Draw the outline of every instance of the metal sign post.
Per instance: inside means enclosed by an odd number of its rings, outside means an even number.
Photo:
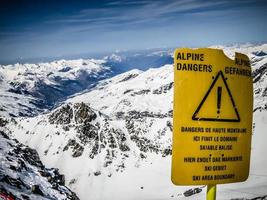
[[[216,200],[216,185],[207,185],[207,193],[206,200]]]

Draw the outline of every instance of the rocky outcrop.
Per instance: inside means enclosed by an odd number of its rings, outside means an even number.
[[[40,160],[38,153],[34,150],[24,145],[13,139],[10,139],[5,133],[1,131],[0,134],[0,179],[0,197],[12,199],[46,199],[53,200],[68,199],[77,200],[79,199],[74,192],[73,192],[65,186],[65,176],[59,173],[58,169],[52,168],[46,168]]]
[[[124,82],[134,78],[138,76],[140,74],[129,74],[129,75],[120,80],[119,82]]]
[[[257,69],[252,72],[253,82],[254,83],[258,82],[262,77],[264,75],[267,73],[267,63],[263,64],[259,69]]]
[[[68,104],[64,106],[63,106],[59,109],[52,113],[49,117],[49,122],[52,124],[70,124],[73,117],[73,111],[72,107]]]
[[[110,126],[110,120],[104,116],[99,116],[102,114],[95,111],[88,104],[82,103],[66,104],[59,108],[48,116],[48,122],[52,124],[61,125],[62,129],[65,130],[67,126],[69,132],[71,127],[73,131],[77,133],[74,138],[68,140],[67,144],[63,147],[63,151],[71,151],[72,157],[78,157],[84,154],[83,153],[85,148],[89,148],[90,149],[88,157],[94,159],[99,153],[104,153],[106,158],[104,166],[106,167],[109,165],[119,152],[126,152],[131,150],[127,143],[126,135],[122,130],[114,128],[113,126]],[[106,151],[102,152],[104,148]]]
[[[74,104],[75,114],[75,122],[78,123],[87,123],[92,121],[96,119],[97,115],[96,114],[89,106],[89,105],[86,104],[82,102],[83,103],[78,103]]]
[[[77,140],[72,139],[70,140],[69,140],[67,144],[63,149],[63,151],[67,151],[70,148],[72,148],[72,153],[73,151],[72,155],[73,157],[77,157],[81,156],[84,150],[84,147],[80,145],[80,144],[75,141]]]
[[[172,83],[166,84],[162,86],[157,89],[153,90],[153,94],[160,94],[169,92],[173,87],[174,83],[175,82],[170,82]]]

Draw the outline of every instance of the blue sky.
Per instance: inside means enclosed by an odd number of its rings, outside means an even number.
[[[262,42],[267,41],[267,0],[261,0],[161,0],[134,0],[76,1],[67,0],[63,1],[14,0],[4,1],[0,2],[0,60],[14,60],[19,58],[60,57],[77,54],[107,52],[118,50],[131,50],[153,48],[192,46],[196,47],[239,42]]]

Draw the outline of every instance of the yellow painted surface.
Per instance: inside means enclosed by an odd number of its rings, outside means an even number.
[[[216,200],[216,185],[208,185],[207,188],[207,193],[206,200]]]
[[[196,50],[184,48],[185,49],[176,49],[174,57],[174,93],[173,128],[172,182],[177,185],[208,185],[228,183],[245,181],[248,177],[251,145],[253,103],[253,89],[250,64],[247,56],[242,54],[236,53],[234,61],[227,57],[222,50],[218,50],[206,48]]]

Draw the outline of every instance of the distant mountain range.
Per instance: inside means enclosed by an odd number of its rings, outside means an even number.
[[[50,109],[70,96],[89,89],[96,85],[98,81],[135,68],[147,69],[149,67],[158,67],[168,63],[172,63],[172,58],[169,51],[162,51],[157,52],[146,52],[143,54],[128,55],[124,53],[120,55],[113,54],[97,60],[93,59],[63,60],[59,60],[48,63],[26,64],[0,65],[0,92],[0,106],[1,104],[0,114],[8,116],[34,116],[43,111]]]

